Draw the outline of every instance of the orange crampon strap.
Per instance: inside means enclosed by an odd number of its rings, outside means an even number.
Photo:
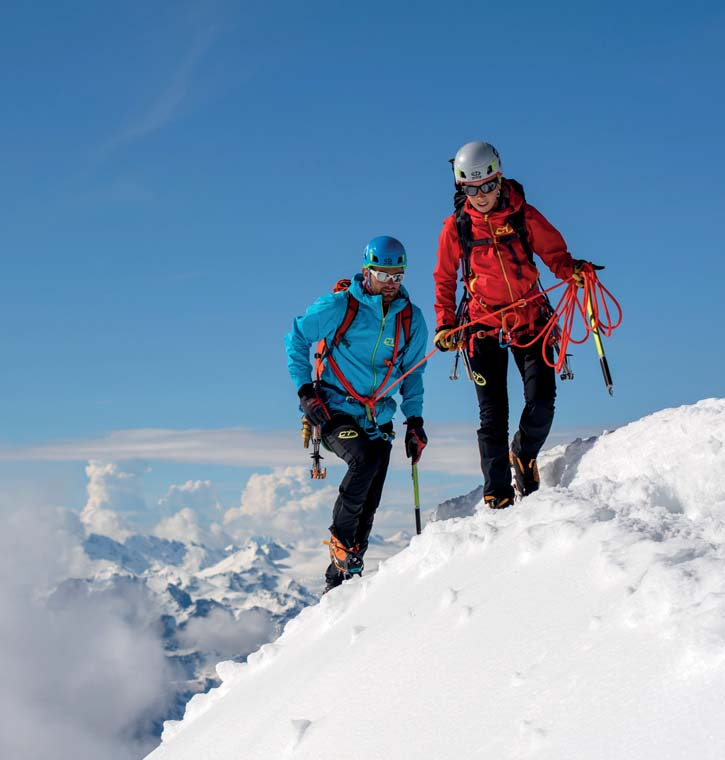
[[[339,559],[344,559],[345,556],[357,553],[359,547],[356,545],[352,547],[345,547],[332,533],[329,541],[324,539],[322,543],[330,548],[331,552],[336,554]],[[344,553],[341,555],[337,554],[338,551]]]

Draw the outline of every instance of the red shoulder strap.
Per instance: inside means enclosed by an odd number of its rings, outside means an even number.
[[[344,334],[348,329],[354,320],[359,310],[359,302],[348,290],[350,284],[350,280],[339,280],[335,286],[333,292],[347,291],[347,301],[346,310],[342,321],[338,327],[332,340],[329,345],[325,339],[319,340],[315,355],[316,361],[315,365],[316,377],[318,381],[321,377],[325,362],[332,349],[337,347]]]
[[[354,320],[359,310],[359,302],[348,290],[348,295],[346,311],[342,321],[336,332],[332,342],[331,348],[336,347]]]
[[[401,313],[402,326],[406,345],[409,343],[411,331],[412,317],[412,306],[410,302],[408,302]]]

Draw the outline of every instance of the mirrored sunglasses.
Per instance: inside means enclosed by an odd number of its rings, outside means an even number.
[[[463,192],[468,196],[473,197],[477,195],[479,191],[486,194],[489,193],[498,188],[499,184],[499,179],[497,176],[496,178],[480,185],[474,185],[466,184],[462,185]]]
[[[377,281],[384,283],[390,281],[397,283],[401,283],[404,277],[404,273],[397,273],[393,274],[383,271],[370,268],[369,271],[374,276]]]

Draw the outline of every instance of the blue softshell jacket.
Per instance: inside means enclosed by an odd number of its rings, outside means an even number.
[[[349,291],[360,303],[357,315],[332,354],[341,371],[360,396],[368,397],[377,390],[388,370],[385,360],[392,358],[397,315],[409,301],[408,292],[401,286],[398,297],[389,305],[387,315],[383,311],[381,295],[373,295],[364,289],[362,274],[357,273],[352,281]],[[292,330],[285,337],[289,373],[297,389],[313,380],[310,352],[323,337],[331,342],[346,313],[348,293],[343,291],[322,296],[309,307],[304,315],[294,319]],[[421,365],[376,403],[377,424],[384,424],[392,419],[397,406],[392,396],[397,392],[402,394],[401,410],[406,419],[413,416],[423,417],[423,372],[426,365]],[[392,383],[425,356],[428,337],[427,327],[420,309],[413,304],[410,337],[407,346],[402,328],[396,364],[388,382]],[[321,393],[330,411],[349,414],[364,428],[370,425],[365,408],[345,391],[326,362],[322,375]]]

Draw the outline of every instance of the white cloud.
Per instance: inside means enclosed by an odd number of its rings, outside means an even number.
[[[294,464],[307,456],[299,443],[299,437],[290,431],[270,432],[236,428],[203,430],[141,429],[115,431],[96,439],[81,441],[64,441],[36,446],[0,449],[0,461],[63,461],[102,460],[107,461],[152,460],[185,463],[201,463],[234,466],[267,466],[271,463]]]
[[[281,467],[268,474],[255,473],[249,479],[242,494],[239,507],[227,511],[224,516],[224,521],[227,526],[238,521],[242,526],[265,532],[277,530],[285,534],[294,534],[305,530],[309,523],[322,519],[328,520],[337,492],[337,485],[325,485],[320,487],[319,481],[310,480],[308,468],[302,467]]]
[[[209,480],[188,481],[182,484],[172,484],[159,502],[159,507],[168,514],[153,528],[152,533],[158,537],[187,543],[192,542],[215,548],[223,548],[233,541],[219,523],[223,518],[223,508],[213,485]]]
[[[77,521],[58,510],[26,510],[9,516],[0,535],[0,641],[0,673],[0,756],[7,758],[55,758],[59,760],[136,760],[152,747],[139,745],[132,737],[135,728],[150,715],[161,716],[168,673],[162,643],[148,624],[154,612],[141,591],[131,588],[92,595],[78,592],[63,600],[60,610],[40,603],[51,582],[73,574],[73,561],[79,549]]]
[[[201,430],[137,429],[112,432],[100,438],[83,441],[64,441],[33,446],[0,449],[0,461],[81,461],[90,459],[119,462],[135,460],[224,465],[239,467],[294,467],[309,459],[309,454],[300,446],[298,435],[293,431],[259,431],[241,428]],[[426,425],[429,442],[421,462],[421,469],[431,472],[442,472],[452,475],[468,475],[481,474],[476,436],[477,422],[472,408],[470,424],[439,424]],[[601,427],[562,430],[553,432],[547,443],[549,447],[558,443],[601,433]],[[394,444],[391,469],[410,469],[410,461],[404,457],[402,434]],[[343,462],[330,454],[325,461],[331,472],[344,468]]]
[[[152,534],[160,538],[187,543],[196,543],[212,548],[222,548],[232,543],[232,539],[217,522],[213,522],[206,530],[199,525],[197,514],[191,509],[186,506],[174,514],[161,520],[152,530]]]
[[[330,487],[317,490],[312,487],[307,469],[302,467],[288,467],[284,468],[275,468],[271,474],[253,474],[248,481],[241,497],[240,514],[252,516],[269,516],[281,510],[289,512],[316,512],[329,496]]]
[[[179,634],[179,640],[182,645],[197,651],[214,653],[213,659],[237,656],[241,652],[252,652],[264,643],[269,641],[275,636],[275,628],[267,610],[257,609],[244,611],[236,618],[226,610],[214,609],[207,617],[191,619]]]
[[[210,480],[198,481],[189,480],[180,485],[173,484],[159,501],[159,506],[170,511],[174,511],[184,508],[189,508],[198,514],[209,515],[221,514],[222,508],[213,485]]]
[[[131,533],[118,512],[133,513],[146,510],[146,503],[143,496],[143,485],[142,476],[149,468],[139,463],[127,463],[124,467],[112,462],[105,463],[93,460],[87,464],[86,471],[89,481],[87,488],[88,499],[81,515],[81,520],[89,533],[98,533],[123,542]]]

